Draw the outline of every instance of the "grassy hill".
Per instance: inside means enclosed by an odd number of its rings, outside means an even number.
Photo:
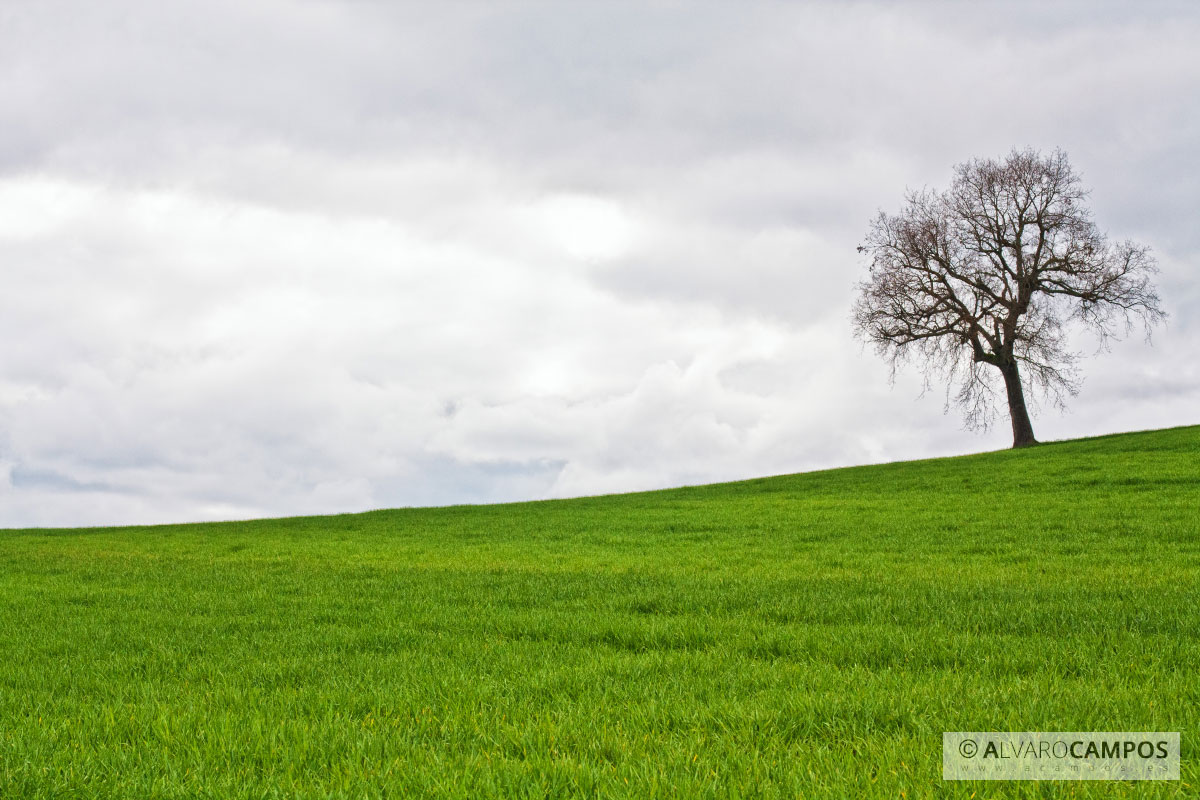
[[[1200,732],[1200,426],[1042,445],[1028,450],[837,470],[658,492],[523,504],[382,511],[358,515],[136,528],[0,531],[0,797],[890,797],[1194,797],[1200,794],[1195,738]],[[1181,731],[1184,780],[1171,783],[942,783],[941,732],[958,730]]]

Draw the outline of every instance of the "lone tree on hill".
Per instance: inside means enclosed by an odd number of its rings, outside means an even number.
[[[1016,448],[1036,443],[1025,399],[1025,381],[1060,406],[1078,390],[1077,354],[1069,349],[1068,330],[1074,321],[1094,331],[1103,346],[1109,337],[1128,332],[1138,317],[1147,333],[1165,316],[1150,277],[1157,269],[1148,248],[1130,241],[1112,243],[1098,230],[1085,203],[1088,195],[1061,150],[1045,156],[1028,148],[1011,152],[1004,160],[974,160],[957,166],[952,186],[944,194],[926,190],[909,193],[899,215],[878,214],[858,252],[869,255],[869,278],[861,282],[853,313],[856,334],[891,361],[892,370],[914,357],[923,362],[926,384],[936,376],[948,381],[947,397],[962,407],[968,427],[986,428],[996,414],[997,376],[1002,376]]]

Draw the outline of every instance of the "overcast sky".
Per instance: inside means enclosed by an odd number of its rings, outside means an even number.
[[[1020,147],[1063,148],[1089,188],[1100,228],[1153,247],[1168,323],[1149,344],[1136,334],[1103,353],[1083,339],[1085,385],[1066,414],[1045,406],[1034,418],[1041,440],[1200,423],[1200,224],[1200,7],[1193,3],[989,3],[379,2],[16,2],[0,10],[0,527],[194,521],[617,492],[1002,448],[1012,441],[1005,415],[988,433],[966,431],[938,388],[923,395],[915,371],[888,385],[888,366],[852,338],[848,309],[865,266],[856,250],[875,211],[898,211],[906,188],[946,186],[955,163]]]

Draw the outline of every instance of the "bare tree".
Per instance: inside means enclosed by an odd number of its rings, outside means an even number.
[[[1025,397],[1024,381],[1060,406],[1079,389],[1078,354],[1070,349],[1068,334],[1072,322],[1090,328],[1102,341],[1130,330],[1135,319],[1141,319],[1147,333],[1165,317],[1150,277],[1157,269],[1148,248],[1130,241],[1112,243],[1098,230],[1086,205],[1088,195],[1061,150],[1046,156],[1030,149],[1013,151],[1003,160],[974,160],[956,167],[953,183],[947,192],[911,191],[899,215],[878,214],[859,250],[870,257],[869,278],[859,284],[853,319],[857,335],[890,360],[893,370],[912,357],[922,361],[927,386],[934,377],[947,380],[947,400],[961,405],[968,427],[985,428],[993,420],[999,394],[996,377],[1002,377],[1016,448],[1036,443]]]

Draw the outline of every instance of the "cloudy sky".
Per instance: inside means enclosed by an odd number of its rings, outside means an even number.
[[[541,498],[624,491],[1002,448],[1012,440],[1005,416],[987,433],[971,432],[913,372],[888,385],[888,367],[851,337],[848,308],[865,267],[855,250],[876,210],[898,210],[906,187],[945,186],[955,163],[1020,147],[1063,148],[1090,188],[1101,229],[1151,245],[1162,268],[1157,282],[1171,319],[1149,345],[1137,334],[1084,362],[1085,386],[1066,414],[1044,407],[1034,421],[1042,440],[1200,422],[1200,224],[1200,8],[1191,3],[1071,3],[297,2],[214,0],[192,3],[15,1],[0,7],[0,527],[185,521]]]

